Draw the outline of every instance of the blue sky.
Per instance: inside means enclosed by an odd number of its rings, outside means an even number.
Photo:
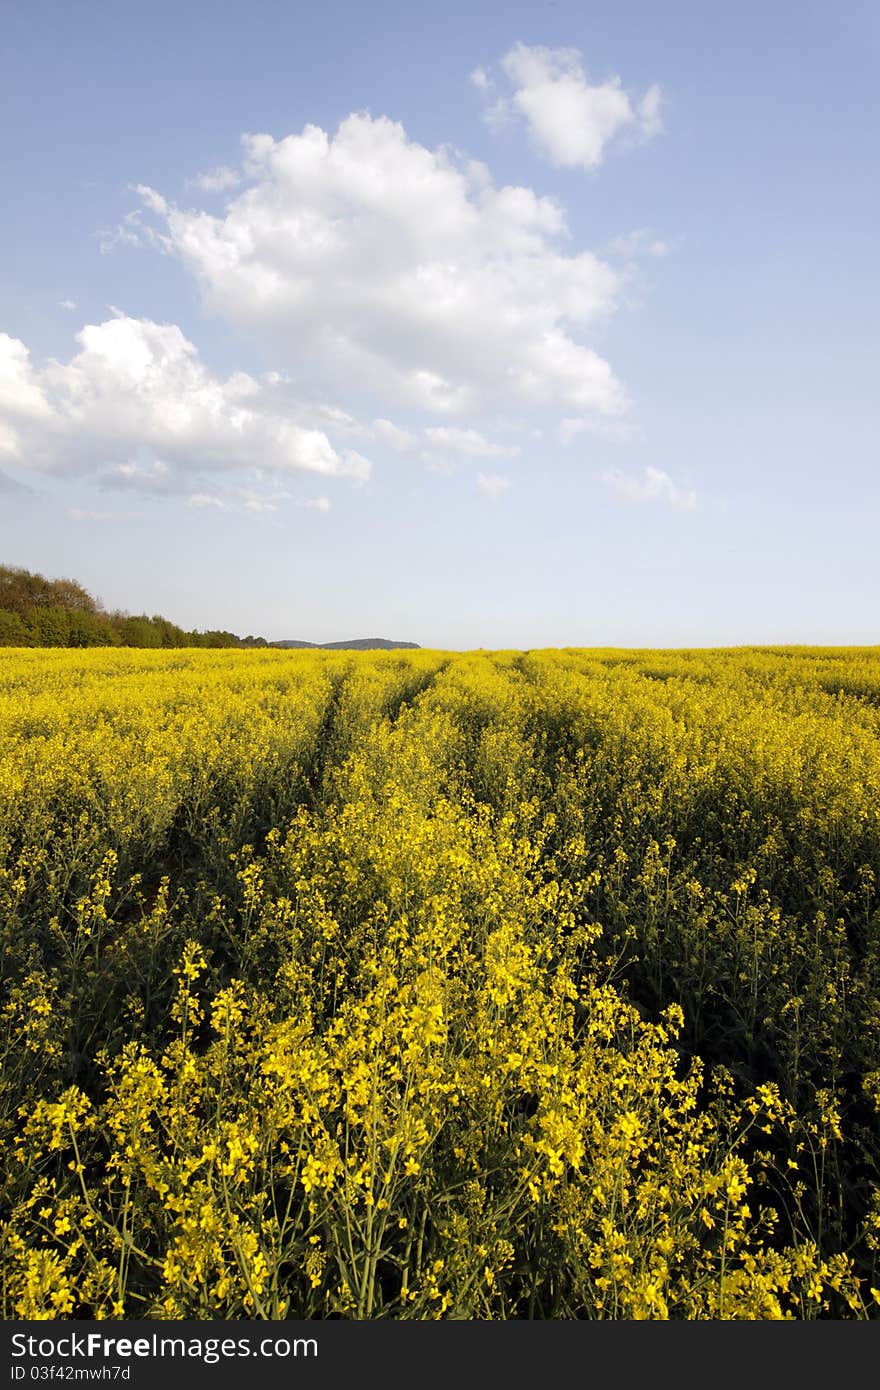
[[[631,3],[297,4],[5,2],[0,135],[7,211],[0,239],[0,562],[78,579],[111,608],[162,613],[185,626],[323,641],[378,634],[436,647],[671,646],[759,643],[876,643],[878,580],[877,132],[880,128],[880,11],[874,3]]]

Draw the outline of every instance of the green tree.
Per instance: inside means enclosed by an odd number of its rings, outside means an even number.
[[[0,609],[0,646],[7,647],[24,647],[33,645],[33,638],[23,618],[17,613]]]
[[[40,605],[33,607],[27,619],[27,624],[33,639],[33,646],[63,647],[68,645],[70,630],[68,613],[61,607],[56,605],[46,606]]]

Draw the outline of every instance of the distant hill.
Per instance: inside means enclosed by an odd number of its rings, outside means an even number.
[[[328,650],[419,649],[419,644],[405,641],[398,641],[382,638],[363,638],[324,643],[314,643],[293,639],[276,641],[269,644],[274,647],[289,649],[299,649],[303,648]]]

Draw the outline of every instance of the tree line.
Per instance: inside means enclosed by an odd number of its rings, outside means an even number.
[[[69,578],[50,579],[22,568],[0,566],[0,647],[74,647],[117,646],[147,648],[204,647],[264,647],[270,645],[265,638],[250,635],[242,637],[225,630],[185,630],[160,615],[134,615],[121,611],[108,611],[77,582]]]

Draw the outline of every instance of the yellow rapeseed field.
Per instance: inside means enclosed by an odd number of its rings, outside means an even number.
[[[2,936],[2,1316],[6,1318],[800,1319],[880,1316],[880,649],[744,649],[712,651],[415,652],[0,650],[0,929]]]

